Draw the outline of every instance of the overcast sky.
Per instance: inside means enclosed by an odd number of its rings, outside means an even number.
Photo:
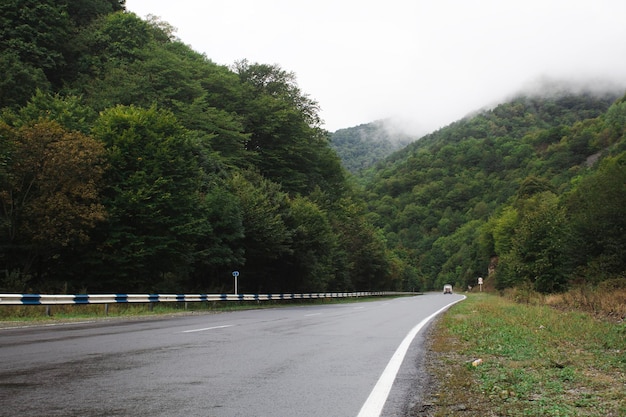
[[[319,103],[326,129],[332,131],[390,117],[418,130],[431,131],[455,121],[473,111],[496,103],[541,79],[591,80],[595,83],[615,82],[626,87],[626,0],[620,0],[230,0],[126,0],[126,9],[144,18],[151,13],[176,27],[178,38],[217,64],[230,65],[239,60],[278,65],[284,70],[295,73],[300,89]]]

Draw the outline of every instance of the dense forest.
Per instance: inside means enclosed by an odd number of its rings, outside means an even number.
[[[331,147],[336,151],[342,162],[342,165],[350,172],[356,174],[363,170],[368,168],[398,150],[403,148],[416,139],[417,137],[405,133],[395,128],[390,120],[380,120],[375,122],[360,125],[348,128],[340,129],[332,133],[331,138]]]
[[[364,173],[360,178],[365,187],[372,221],[384,231],[387,242],[405,262],[414,267],[419,286],[431,288],[451,283],[462,289],[476,284],[478,277],[489,278],[491,285],[499,289],[516,286],[526,286],[542,292],[561,291],[576,283],[595,283],[609,279],[626,280],[626,100],[613,93],[569,93],[562,91],[543,97],[521,95],[509,102],[473,115],[423,137]]]
[[[216,64],[175,37],[175,28],[157,18],[140,19],[119,0],[7,0],[0,4],[0,166],[0,292],[231,292],[233,270],[239,270],[241,292],[283,292],[432,289],[450,282],[461,288],[484,276],[498,288],[528,284],[543,292],[559,291],[576,282],[624,279],[626,268],[626,215],[626,102],[621,91],[604,94],[580,93],[518,98],[444,127],[379,160],[389,149],[360,148],[355,135],[368,142],[381,131],[374,124],[332,134],[324,130],[317,102],[299,89],[295,75],[275,65],[239,61],[228,67]]]
[[[0,141],[0,292],[231,292],[233,270],[240,271],[239,289],[244,292],[284,292],[397,288],[402,264],[385,245],[382,233],[369,222],[365,203],[358,197],[329,142],[329,133],[321,128],[317,103],[299,90],[294,75],[277,66],[241,61],[230,67],[217,65],[176,38],[172,26],[156,18],[143,20],[126,10],[122,0],[7,0],[0,4]]]

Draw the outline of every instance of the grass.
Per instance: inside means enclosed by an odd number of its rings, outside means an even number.
[[[492,294],[469,294],[467,300],[452,307],[435,325],[431,335],[429,372],[435,382],[426,405],[412,411],[411,416],[603,416],[626,416],[626,324],[622,321],[601,320],[591,314],[578,311],[563,311],[544,305],[520,304]],[[472,365],[477,358],[482,362],[476,366]]]
[[[626,279],[620,283],[620,287],[614,286],[610,286],[611,282],[604,283],[598,289],[594,289],[589,286],[579,286],[565,293],[550,295],[545,298],[545,303],[560,309],[567,310],[580,310],[589,312],[597,316],[611,318],[617,320],[622,320],[626,318],[626,287],[621,287],[626,283]]]

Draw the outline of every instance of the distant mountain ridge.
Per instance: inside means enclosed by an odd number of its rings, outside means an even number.
[[[393,128],[390,121],[384,120],[379,120],[373,122],[352,127],[338,130],[331,135],[331,146],[337,153],[340,158],[343,165],[349,172],[356,173],[370,167],[398,150],[403,148],[420,137],[419,135],[410,135]]]

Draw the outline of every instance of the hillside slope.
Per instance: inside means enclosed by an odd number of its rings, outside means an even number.
[[[218,65],[175,37],[171,25],[154,17],[144,20],[125,10],[123,0],[12,0],[0,2],[0,194],[0,282],[0,292],[230,292],[234,268],[241,272],[241,292],[286,292],[397,288],[396,258],[387,249],[380,233],[367,218],[364,203],[356,197],[318,115],[318,104],[299,89],[295,75],[275,65],[240,61],[229,67]]]
[[[331,146],[337,153],[341,160],[344,167],[351,173],[356,173],[370,167],[396,151],[404,147],[420,136],[410,135],[392,129],[389,121],[382,120],[353,127],[338,130],[331,134]]]
[[[566,257],[580,249],[572,235],[581,239],[582,226],[573,224],[574,209],[563,213],[562,235],[556,232],[539,240],[539,234],[547,232],[535,217],[553,215],[575,194],[577,184],[596,174],[599,166],[587,167],[587,162],[592,156],[618,154],[624,147],[624,102],[612,104],[621,91],[600,95],[588,93],[537,97],[521,96],[509,102],[459,121],[426,136],[394,154],[361,175],[374,222],[383,229],[388,243],[397,249],[416,269],[416,275],[421,285],[431,288],[452,282],[461,288],[475,284],[478,277],[487,277],[500,260],[500,287],[528,281],[546,291],[561,288],[572,278],[575,270],[579,273],[594,262],[588,259]],[[618,263],[611,268],[611,274],[619,274],[624,263],[616,261],[621,252],[600,254],[608,257]],[[615,208],[626,217],[625,206]],[[532,207],[544,208],[546,212],[533,212]],[[564,243],[557,248],[548,241]],[[526,234],[533,229],[535,240]],[[618,239],[615,244],[626,244]],[[550,266],[539,267],[542,262]]]

